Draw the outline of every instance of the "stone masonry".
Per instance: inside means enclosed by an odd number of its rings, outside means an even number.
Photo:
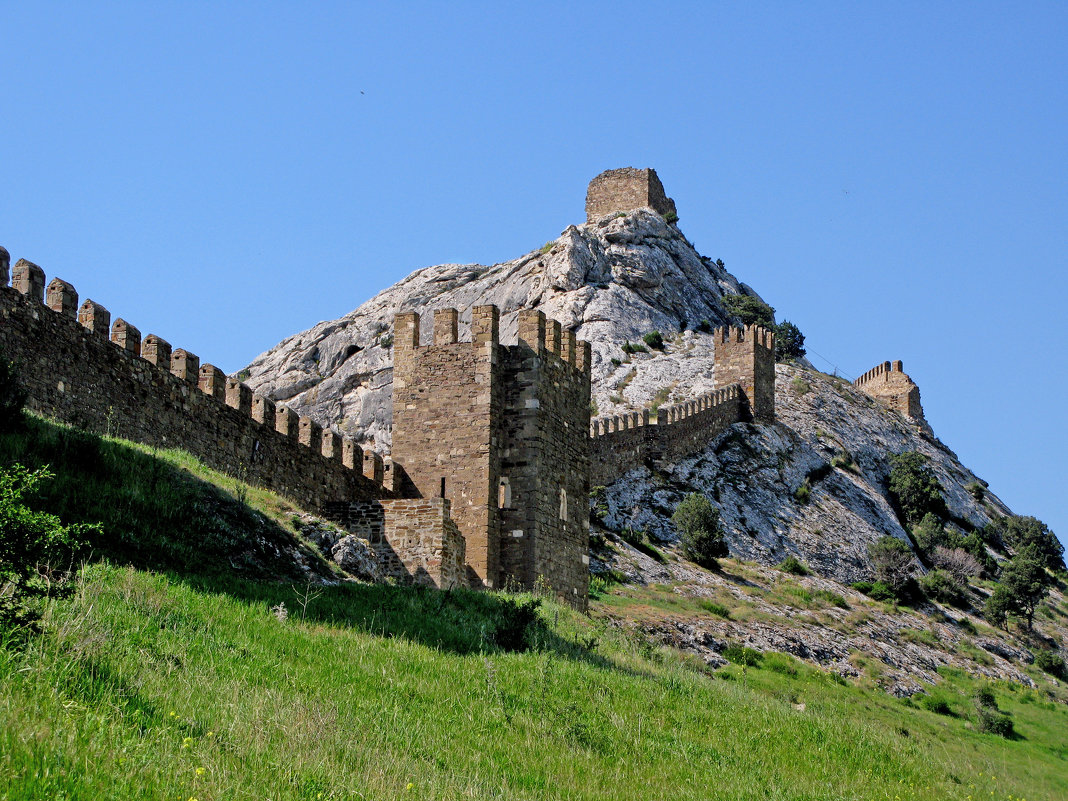
[[[919,388],[903,370],[903,364],[900,359],[892,362],[888,361],[876,366],[854,381],[854,386],[883,403],[883,404],[907,417],[920,421],[924,420]]]
[[[747,402],[748,410],[753,420],[764,423],[772,423],[775,419],[774,381],[775,377],[775,334],[761,326],[749,325],[744,328],[726,327],[716,329],[714,333],[714,353],[716,386],[720,387],[736,383],[740,385]]]
[[[441,308],[434,313],[433,343],[419,343],[420,314],[412,311],[395,316],[392,461],[395,489],[404,497],[443,497],[451,500],[453,517],[465,541],[469,583],[475,586],[500,587],[508,583],[530,589],[538,579],[548,583],[559,597],[584,608],[588,586],[587,525],[590,347],[535,310],[521,313],[518,344],[509,346],[499,344],[499,311],[491,305],[471,309],[471,342],[458,342],[458,311]]]
[[[631,211],[635,209],[648,207],[665,217],[678,218],[674,201],[666,195],[663,185],[653,169],[638,169],[629,167],[604,171],[593,179],[588,186],[586,201],[587,223],[594,222],[611,214]]]

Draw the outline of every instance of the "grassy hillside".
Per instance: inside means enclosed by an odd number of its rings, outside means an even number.
[[[35,501],[71,519],[105,520],[105,539],[96,550],[109,556],[82,569],[71,597],[49,602],[43,633],[19,648],[12,642],[0,648],[0,799],[124,799],[581,798],[644,799],[1059,799],[1068,797],[1068,708],[1014,684],[992,686],[997,704],[1013,717],[1015,740],[976,731],[975,682],[950,670],[936,690],[941,713],[839,680],[783,655],[766,655],[760,668],[732,665],[716,672],[607,623],[544,600],[530,620],[531,597],[344,583],[328,587],[297,581],[256,581],[295,548],[285,522],[292,510],[284,501],[205,470],[182,455],[152,453],[114,441],[73,439],[66,429],[36,420],[34,436],[0,437],[0,459],[50,463],[58,474],[51,495]],[[98,480],[92,492],[77,485]]]

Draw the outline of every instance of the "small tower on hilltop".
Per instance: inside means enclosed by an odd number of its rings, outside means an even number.
[[[920,400],[920,389],[904,371],[901,359],[892,362],[887,361],[873,368],[854,381],[854,386],[885,405],[907,417],[922,421],[924,416]]]
[[[775,334],[761,326],[749,325],[743,329],[731,326],[715,329],[714,336],[715,386],[719,390],[733,384],[739,384],[745,394],[752,417],[757,422],[772,423],[775,419]]]
[[[663,216],[677,219],[677,211],[673,200],[667,197],[663,186],[655,171],[651,168],[639,169],[628,167],[604,171],[593,179],[588,186],[586,201],[587,223],[594,222],[613,213],[630,211],[640,208],[651,208]]]

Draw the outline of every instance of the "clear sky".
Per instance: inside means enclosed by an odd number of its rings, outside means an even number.
[[[704,254],[717,258],[805,332],[815,364],[854,377],[883,360],[903,358],[936,433],[1018,513],[1035,515],[1068,538],[1066,253],[1068,240],[1068,3],[958,3],[425,3],[22,3],[0,0],[0,243],[138,326],[233,372],[288,335],[343,314],[420,266],[450,261],[491,263],[516,257],[582,221],[585,183],[604,168],[654,166],[679,209],[681,228]]]

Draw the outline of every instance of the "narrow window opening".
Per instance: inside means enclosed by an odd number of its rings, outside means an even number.
[[[510,508],[512,504],[511,491],[509,480],[508,478],[501,478],[499,483],[498,502],[498,508]]]
[[[560,496],[559,519],[567,521],[567,497],[566,490],[562,488],[560,491]]]

